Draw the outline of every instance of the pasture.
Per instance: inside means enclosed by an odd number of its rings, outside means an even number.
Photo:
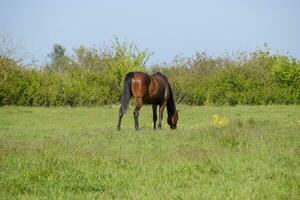
[[[172,132],[166,124],[166,111],[164,115],[162,131],[152,131],[152,111],[150,106],[143,106],[140,113],[140,131],[135,132],[131,106],[123,118],[122,131],[116,131],[119,106],[87,107],[56,107],[52,108],[30,107],[0,107],[0,199],[147,199],[300,199],[300,106],[237,106],[233,107],[223,106],[219,107],[178,105],[179,113],[178,129]]]

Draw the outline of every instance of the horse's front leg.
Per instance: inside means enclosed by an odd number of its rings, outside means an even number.
[[[139,121],[138,123],[139,110],[141,109],[142,105],[142,99],[140,98],[135,98],[135,108],[133,112],[133,114],[135,122],[135,129],[138,130],[139,130]]]
[[[160,105],[159,112],[159,120],[158,129],[162,129],[162,124],[163,114],[164,108],[165,110],[166,104],[168,102],[164,101],[163,104]]]
[[[156,129],[157,114],[157,105],[155,104],[152,105],[153,115],[153,128]]]

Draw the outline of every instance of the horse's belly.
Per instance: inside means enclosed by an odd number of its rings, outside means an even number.
[[[146,104],[159,104],[160,102],[161,101],[157,98],[146,97],[143,99],[143,103]]]

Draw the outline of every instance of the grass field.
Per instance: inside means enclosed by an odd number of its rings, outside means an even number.
[[[124,117],[122,131],[115,131],[117,120],[118,107],[72,108],[64,107],[52,108],[0,107],[0,199],[83,199],[300,199],[300,106],[247,106],[225,107],[195,107],[180,105],[178,130],[172,132],[167,126],[164,118],[163,131],[153,131],[151,107],[143,107],[140,114],[140,121],[141,131],[135,132],[131,107]],[[214,114],[220,116],[212,122]]]

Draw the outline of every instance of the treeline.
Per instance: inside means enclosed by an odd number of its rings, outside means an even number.
[[[76,106],[92,106],[119,103],[122,93],[122,86],[124,75],[130,71],[143,71],[149,73],[159,71],[165,74],[169,79],[173,88],[175,97],[177,102],[195,105],[213,104],[218,105],[229,104],[227,105],[246,104],[254,105],[265,104],[300,104],[300,64],[298,60],[289,56],[274,54],[269,54],[269,50],[265,48],[249,53],[237,53],[232,56],[212,57],[204,53],[197,53],[192,58],[184,59],[176,58],[172,63],[159,65],[151,67],[144,67],[145,63],[151,54],[147,50],[139,51],[133,43],[122,43],[116,39],[112,46],[102,49],[81,47],[74,49],[74,56],[66,56],[66,49],[60,45],[54,45],[53,50],[49,55],[49,62],[39,68],[24,66],[10,56],[0,54],[0,105],[45,106],[61,106],[65,105]]]
[[[76,106],[91,106],[117,103],[121,96],[122,86],[124,74],[130,71],[145,71],[144,64],[149,56],[148,51],[139,51],[133,43],[122,43],[116,40],[111,47],[103,49],[80,47],[74,50],[74,56],[67,56],[65,47],[58,45],[54,45],[53,50],[49,55],[49,63],[39,68],[26,67],[19,64],[13,59],[8,56],[4,56],[0,57],[0,105],[44,106],[61,106],[65,105]]]
[[[280,104],[300,104],[300,64],[298,60],[292,57],[283,55],[271,55],[266,47],[250,53],[241,52],[231,56],[226,56],[218,58],[209,57],[204,53],[197,53],[193,58],[180,60],[176,60],[171,67],[166,66],[162,67],[158,66],[152,69],[166,74],[169,78],[175,91],[177,102],[196,105],[212,104],[217,105],[233,105],[240,104],[257,105]]]

